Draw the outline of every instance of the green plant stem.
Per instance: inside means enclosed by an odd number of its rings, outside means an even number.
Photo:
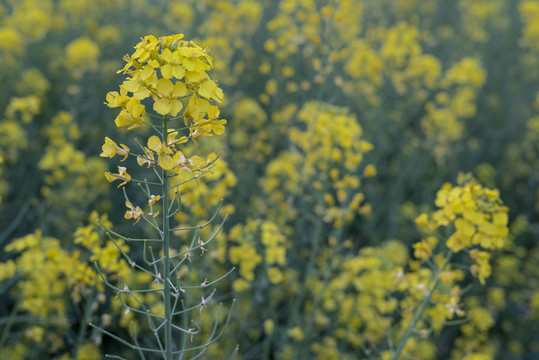
[[[93,303],[96,295],[96,287],[94,286],[91,291],[90,297],[86,299],[86,303],[84,309],[82,322],[81,320],[80,324],[79,331],[78,333],[73,356],[74,359],[77,359],[77,354],[80,347],[85,337],[90,316],[92,312]]]
[[[0,350],[3,348],[9,336],[11,329],[12,325],[13,325],[17,314],[22,302],[22,298],[19,298],[16,303],[9,317],[5,326],[2,331],[2,335],[0,339]]]
[[[443,264],[437,272],[432,287],[428,293],[424,298],[419,308],[416,312],[412,321],[406,330],[397,347],[391,358],[393,360],[397,360],[402,352],[409,338],[410,338],[418,323],[421,319],[425,310],[429,303],[431,298],[439,283],[441,274],[445,269],[451,258],[454,253],[450,250],[447,255],[445,260]]]
[[[21,207],[18,212],[15,218],[3,231],[0,235],[0,244],[3,243],[16,228],[20,223],[23,219],[27,212],[30,207],[30,202],[26,201]]]
[[[170,236],[169,201],[169,192],[168,188],[169,184],[169,176],[166,170],[162,170],[162,195],[163,237],[163,255],[164,259],[163,270],[163,275],[164,287],[163,291],[165,319],[164,332],[165,330],[165,360],[172,360],[173,355],[172,344],[172,319],[171,296],[171,289],[169,280],[170,276]],[[168,131],[167,125],[168,119],[166,115],[163,119],[163,132],[162,137],[166,143],[167,139]]]

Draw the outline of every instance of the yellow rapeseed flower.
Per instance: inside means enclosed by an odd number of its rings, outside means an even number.
[[[125,103],[125,107],[115,119],[115,123],[117,127],[128,127],[128,130],[134,129],[142,124],[144,120],[146,115],[146,111],[145,106],[141,104],[139,100],[132,98]]]
[[[158,156],[158,165],[165,170],[171,170],[174,168],[175,164],[173,157],[173,151],[164,143],[156,136],[151,136],[148,140],[147,144],[148,148],[154,151]]]
[[[185,96],[187,93],[187,88],[183,82],[177,82],[173,84],[170,80],[164,78],[157,81],[156,86],[156,90],[160,98],[155,102],[153,107],[156,112],[162,115],[172,114],[172,116],[176,116],[183,108],[183,105],[179,97]]]
[[[122,167],[118,166],[118,174],[107,172],[104,174],[106,178],[109,182],[112,182],[116,180],[124,180],[117,186],[120,187],[124,185],[131,180],[131,175],[127,173],[127,171],[126,167]]]
[[[125,205],[130,209],[126,211],[126,212],[124,216],[126,219],[134,219],[136,220],[134,224],[136,224],[139,220],[140,222],[141,217],[144,216],[144,212],[142,210],[139,206],[134,207],[131,202],[127,201],[126,201]]]
[[[120,144],[120,148],[114,141],[107,137],[105,139],[105,143],[102,147],[102,151],[104,151],[99,155],[102,157],[109,157],[111,158],[117,154],[125,157],[120,161],[123,161],[128,157],[130,149],[125,145],[124,144]]]

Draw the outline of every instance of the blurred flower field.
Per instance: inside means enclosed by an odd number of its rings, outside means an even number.
[[[272,0],[0,0],[0,360],[39,359],[77,360],[116,359],[370,359],[533,360],[539,356],[539,0]]]

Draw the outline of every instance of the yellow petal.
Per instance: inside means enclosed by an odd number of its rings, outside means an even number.
[[[127,80],[123,82],[123,86],[127,91],[135,93],[133,92],[136,92],[138,90],[140,86],[138,80]]]
[[[113,175],[113,174],[109,172],[105,172],[104,175],[108,181],[112,183],[114,181],[118,178],[117,177]]]
[[[122,110],[115,120],[115,123],[117,127],[123,127],[133,125],[134,121],[135,122],[133,118],[127,111],[123,110]]]
[[[156,84],[156,89],[160,94],[167,95],[171,94],[173,90],[173,85],[171,81],[167,79],[160,79]]]
[[[185,70],[183,67],[179,66],[173,66],[172,71],[173,75],[175,78],[180,80],[181,79],[185,76]]]
[[[126,107],[126,109],[133,117],[138,118],[142,117],[145,113],[145,106],[141,104],[139,100],[135,99],[131,99],[127,102]]]
[[[186,81],[188,83],[197,83],[203,80],[208,75],[204,72],[198,71],[187,71],[185,75]]]
[[[209,119],[216,119],[219,117],[220,113],[220,111],[218,107],[216,106],[210,106],[207,112]]]
[[[142,68],[142,69],[138,74],[139,78],[144,81],[146,81],[151,77],[154,75],[154,70],[152,66],[147,65]]]
[[[106,96],[106,105],[111,108],[114,108],[119,106],[117,99],[120,95],[118,92],[108,92]]]
[[[209,103],[207,100],[198,98],[199,99],[194,99],[194,97],[192,97],[189,102],[189,113],[195,122],[198,121],[203,118],[205,113],[207,112],[209,107]]]
[[[187,90],[186,85],[182,82],[176,82],[173,87],[173,90],[172,95],[175,97],[179,97],[183,96],[187,94]]]
[[[183,106],[182,102],[179,100],[172,100],[174,101],[170,101],[170,109],[169,111],[172,116],[175,116],[182,110]]]
[[[137,162],[139,166],[144,166],[142,165],[148,164],[148,160],[146,160],[146,159],[139,156],[137,158]]]
[[[153,109],[158,113],[162,115],[165,115],[170,113],[171,108],[171,104],[169,100],[167,99],[158,99],[154,104]]]
[[[147,142],[148,148],[152,150],[157,152],[159,148],[162,144],[160,140],[157,136],[154,135],[149,138]]]
[[[165,170],[171,170],[174,168],[175,164],[173,157],[169,156],[160,156],[157,164]]]
[[[173,66],[170,64],[165,64],[159,69],[161,69],[161,73],[164,79],[171,79],[173,75]]]
[[[213,162],[216,158],[217,160],[218,155],[215,153],[210,153],[207,157],[207,161],[205,162],[209,163]]]
[[[185,156],[184,155],[181,151],[177,151],[173,156],[175,163],[180,164],[184,163],[186,160]]]
[[[162,59],[168,63],[173,62],[173,55],[171,51],[167,48],[165,48],[162,53],[161,55]]]
[[[195,168],[195,169],[205,164],[205,160],[199,156],[197,156],[195,155],[189,159],[189,163],[191,168]]]
[[[209,100],[210,100],[215,93],[217,86],[215,82],[211,80],[207,80],[207,81],[200,85],[200,86],[197,92],[200,96],[204,97]]]
[[[137,100],[142,100],[150,96],[150,92],[146,87],[142,86],[140,86],[133,94],[134,98],[139,99]]]
[[[194,71],[196,70],[196,66],[193,60],[189,59],[184,59],[182,63],[185,68],[186,69],[190,72]],[[185,54],[182,55],[186,56]]]
[[[180,181],[183,182],[189,180],[194,177],[193,173],[192,172],[188,167],[184,166],[179,170],[178,174],[180,178]]]
[[[226,123],[226,120],[213,120],[211,124],[213,132],[217,135],[221,135],[225,130],[224,124]]]
[[[117,152],[118,147],[116,143],[109,138],[107,136],[105,139],[105,144],[102,145],[102,150],[103,152],[99,155],[102,157],[108,157],[112,158]]]
[[[217,87],[214,96],[212,97],[216,102],[220,103],[223,100],[224,96],[224,94],[221,88]]]

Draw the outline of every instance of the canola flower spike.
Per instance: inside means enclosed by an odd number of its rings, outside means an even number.
[[[445,243],[448,248],[455,253],[464,250],[469,250],[473,263],[470,268],[471,274],[478,278],[481,284],[485,284],[485,280],[491,273],[491,268],[488,262],[490,258],[490,252],[504,247],[509,233],[508,222],[508,208],[504,206],[498,191],[485,188],[466,175],[460,174],[459,179],[459,185],[453,186],[448,183],[444,184],[436,195],[435,205],[439,208],[430,215],[423,213],[416,218],[416,223],[428,236],[420,242],[413,245],[414,249],[414,255],[423,262],[429,259],[438,240],[433,236],[437,229],[443,226],[453,225],[455,230],[449,237]]]
[[[182,34],[158,38],[151,35],[143,38],[136,46],[133,54],[125,56],[126,65],[120,71],[129,77],[120,86],[120,91],[108,92],[105,104],[112,108],[122,108],[115,120],[116,127],[125,127],[129,130],[139,127],[147,121],[147,107],[140,101],[151,97],[153,102],[152,109],[159,115],[183,118],[190,135],[177,137],[179,131],[171,131],[166,137],[166,143],[157,136],[150,137],[144,150],[146,156],[137,156],[137,163],[141,166],[145,165],[149,167],[156,165],[161,168],[185,176],[189,173],[201,172],[205,162],[198,157],[187,159],[175,146],[202,136],[220,135],[224,133],[227,121],[219,118],[220,112],[218,106],[211,104],[223,101],[223,92],[215,81],[209,78],[207,71],[212,69],[214,63],[206,51],[191,41],[185,41]],[[126,157],[130,149],[123,144],[119,146],[107,137],[101,156],[111,157],[117,154]],[[112,179],[110,172],[106,179]]]
[[[370,205],[363,203],[364,195],[358,191],[361,181],[356,171],[363,160],[364,154],[372,149],[374,145],[363,139],[362,127],[349,109],[313,101],[305,104],[296,115],[300,123],[296,126],[290,126],[288,134],[291,142],[298,151],[283,152],[267,166],[267,175],[262,183],[266,194],[274,208],[270,210],[279,219],[278,223],[283,225],[288,217],[297,216],[295,207],[283,203],[282,199],[291,196],[301,198],[302,193],[307,191],[306,184],[315,191],[322,193],[322,201],[311,203],[315,211],[322,216],[323,221],[339,227],[351,222],[357,214],[364,214],[370,211]],[[374,167],[370,166],[367,175],[374,175]]]
[[[153,110],[160,115],[183,116],[187,126],[194,125],[197,129],[192,130],[191,136],[209,135],[213,133],[219,135],[223,133],[226,120],[218,120],[219,111],[216,106],[210,107],[210,102],[220,103],[224,97],[222,89],[218,87],[217,83],[209,78],[207,71],[212,69],[213,61],[206,51],[191,41],[184,41],[182,34],[158,38],[154,36],[145,36],[140,43],[135,46],[135,52],[130,56],[123,57],[127,64],[119,71],[129,76],[120,87],[120,92],[110,92],[107,96],[107,106],[114,108],[119,107],[123,109],[114,122],[119,127],[126,127],[130,130],[139,126],[143,123],[146,117],[146,107],[139,102],[151,96],[153,103]],[[182,100],[187,97],[191,97],[188,108],[184,108]]]
[[[463,276],[462,271],[450,269],[449,262],[453,255],[462,250],[468,250],[472,261],[470,272],[484,286],[485,279],[491,275],[491,267],[489,263],[491,252],[504,246],[508,233],[508,208],[504,206],[497,190],[485,188],[476,182],[470,174],[459,174],[457,186],[453,186],[449,183],[444,184],[436,195],[435,205],[439,208],[430,216],[424,213],[416,217],[416,224],[429,236],[414,245],[414,256],[423,263],[431,258],[438,241],[434,234],[439,227],[453,225],[455,230],[445,243],[449,252],[445,255],[440,253],[434,257],[433,261],[437,268],[437,272],[431,285],[420,284],[422,292],[420,296],[422,300],[412,319],[391,355],[391,360],[398,360],[408,341],[424,315],[429,318],[435,331],[439,331],[446,320],[450,320],[455,316],[462,316],[464,312],[459,305],[461,289],[457,286],[453,286],[450,297],[435,293],[439,283],[452,284],[454,280],[461,280]],[[428,309],[430,301],[438,304]],[[471,313],[469,317],[474,318]]]
[[[105,103],[108,107],[121,109],[115,120],[116,127],[126,127],[128,131],[147,124],[159,134],[150,136],[143,143],[136,140],[143,153],[134,154],[139,166],[150,168],[155,181],[132,179],[125,167],[118,167],[118,173],[104,173],[108,181],[123,180],[119,187],[130,181],[135,182],[146,196],[148,209],[143,209],[130,201],[124,188],[126,210],[123,218],[137,224],[141,219],[160,235],[161,255],[157,260],[150,248],[151,261],[147,258],[145,246],[143,257],[148,269],[136,264],[109,234],[110,240],[120,251],[131,267],[152,278],[160,286],[139,290],[114,288],[119,294],[120,303],[125,309],[124,316],[125,322],[136,314],[148,316],[149,325],[157,339],[159,349],[140,348],[134,339],[137,351],[161,353],[168,360],[176,354],[197,349],[204,349],[219,337],[215,326],[208,342],[203,345],[191,347],[185,350],[177,350],[173,333],[179,331],[192,336],[200,334],[201,328],[194,322],[195,328],[188,329],[175,325],[174,316],[187,312],[189,308],[177,312],[178,300],[186,290],[210,286],[228,275],[231,271],[219,278],[196,286],[180,285],[176,278],[179,271],[194,250],[199,249],[203,254],[209,250],[205,247],[222,230],[222,224],[206,242],[194,237],[190,246],[185,248],[185,255],[180,260],[172,247],[171,236],[178,230],[170,223],[182,205],[179,187],[211,171],[218,157],[215,153],[210,153],[206,158],[196,155],[185,156],[180,147],[199,136],[221,135],[227,120],[219,119],[220,111],[216,103],[223,101],[223,93],[215,81],[211,80],[206,72],[212,69],[213,63],[206,50],[191,42],[183,40],[182,34],[158,38],[151,35],[145,37],[135,47],[134,54],[125,56],[126,66],[119,71],[127,75],[118,92],[108,92]],[[106,136],[100,157],[123,156],[124,161],[131,151],[125,144],[117,144]],[[137,298],[136,294],[162,292],[162,302],[154,304],[154,308],[145,307],[145,300]],[[201,304],[191,308],[201,310],[212,302],[212,295],[203,297]],[[119,337],[100,329],[104,333],[123,343],[128,344]],[[184,121],[185,127],[172,126],[174,121]],[[129,241],[130,237],[122,236],[107,229],[109,233]],[[160,187],[160,192],[150,189],[149,185]],[[136,306],[127,302],[128,297],[136,302]],[[188,346],[184,336],[182,347]],[[104,276],[100,273],[106,284],[110,286]],[[178,209],[173,211],[176,202]],[[124,293],[126,302],[121,298]]]

